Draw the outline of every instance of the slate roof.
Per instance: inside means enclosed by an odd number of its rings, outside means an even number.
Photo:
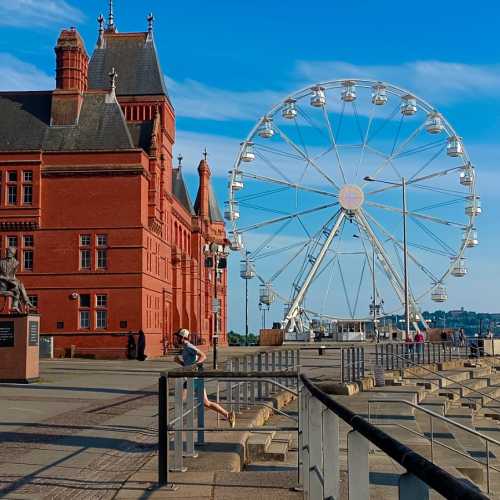
[[[151,145],[151,140],[154,122],[152,121],[136,122],[128,122],[128,127],[135,147],[143,149],[143,150],[148,153]]]
[[[122,34],[118,33],[105,33],[104,38],[104,46],[95,48],[89,66],[89,89],[108,89],[110,85],[109,74],[114,67],[118,75],[116,92],[118,96],[164,95],[168,96],[167,91],[156,48],[153,41],[147,38],[147,33]]]
[[[0,92],[0,151],[24,151],[29,150],[62,151],[135,149],[135,147],[125,121],[120,107],[116,100],[107,103],[105,94],[85,94],[78,122],[75,126],[50,126],[52,92]]]
[[[180,168],[172,168],[172,190],[175,197],[181,204],[191,215],[196,215],[185,183],[183,178],[182,173]]]
[[[215,195],[210,181],[208,185],[209,203],[209,217],[212,222],[225,222],[222,215]],[[194,206],[195,213],[198,214],[200,213],[200,198],[199,200],[200,191],[198,191],[197,197]]]

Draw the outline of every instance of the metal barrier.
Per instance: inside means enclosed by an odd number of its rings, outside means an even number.
[[[473,429],[467,427],[444,416],[405,400],[401,400],[373,399],[368,401],[368,421],[372,423],[373,414],[372,416],[371,405],[374,403],[383,403],[384,405],[396,403],[400,404],[404,404],[429,415],[430,429],[430,436],[425,433],[420,433],[401,424],[394,424],[376,423],[380,426],[387,425],[396,425],[414,434],[429,440],[431,449],[431,462],[434,463],[434,444],[439,445],[468,459],[476,463],[483,465],[486,469],[486,483],[488,495],[491,491],[490,469],[500,473],[500,469],[493,466],[490,462],[490,444],[500,447],[500,442],[488,436]],[[456,427],[468,433],[483,439],[485,443],[485,452],[486,462],[484,462],[435,439],[434,435],[433,424],[435,418],[449,425]]]
[[[424,342],[420,343],[410,342],[391,342],[387,343],[380,343],[375,345],[375,364],[383,366],[388,370],[396,370],[405,368],[409,365],[438,363],[455,359],[462,357],[461,352],[456,350],[451,342]]]
[[[206,427],[204,402],[205,380],[217,382],[217,399],[219,400],[219,381],[225,385],[225,405],[237,412],[255,405],[269,406],[278,413],[289,416],[284,412],[273,407],[268,403],[259,399],[266,399],[277,389],[297,395],[298,378],[298,370],[300,359],[300,351],[287,349],[227,360],[224,371],[204,371],[202,367],[180,368],[163,374],[159,380],[159,433],[158,480],[160,486],[174,487],[168,480],[168,472],[183,472],[187,470],[183,460],[186,456],[196,458],[195,446],[202,446],[205,442],[205,432],[262,431],[259,427],[238,428],[220,427]],[[169,418],[169,379],[174,379],[174,419]],[[266,426],[264,431],[281,430],[298,432],[298,426],[274,428]],[[173,440],[173,450],[170,454],[170,440]]]
[[[309,500],[335,499],[339,497],[340,469],[340,443],[339,420],[346,422],[353,429],[348,433],[347,446],[349,500],[365,500],[370,498],[369,485],[369,460],[370,446],[379,448],[407,471],[399,477],[399,499],[429,499],[429,487],[448,498],[476,500],[488,498],[467,480],[459,480],[426,459],[335,401],[317,387],[305,376],[301,374],[300,378],[304,386],[300,393],[299,446],[302,468],[301,476],[304,487],[304,497]]]

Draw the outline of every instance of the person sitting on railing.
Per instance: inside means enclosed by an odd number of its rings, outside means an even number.
[[[190,332],[186,329],[180,329],[176,334],[182,347],[181,355],[174,358],[174,361],[185,367],[192,366],[196,364],[201,365],[206,359],[206,354],[191,343],[189,341]],[[209,400],[205,389],[204,392],[204,404],[205,408],[215,411],[224,417],[233,429],[235,427],[236,419],[234,411],[228,411],[218,404]],[[187,386],[187,382],[185,379],[184,386],[184,392],[186,392]]]

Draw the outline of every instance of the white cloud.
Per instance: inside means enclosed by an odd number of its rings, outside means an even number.
[[[447,103],[463,97],[483,97],[487,95],[497,96],[500,83],[500,65],[474,65],[430,60],[410,62],[399,65],[357,65],[342,61],[301,61],[297,63],[296,74],[298,78],[313,82],[344,78],[363,78],[381,80],[405,87],[410,91],[417,93],[420,97],[441,103]]]
[[[0,53],[0,73],[2,77],[0,80],[0,90],[4,91],[19,90],[48,90],[54,88],[55,82],[54,78],[47,75],[32,64],[26,63],[7,53]]]
[[[50,26],[62,22],[75,24],[82,21],[85,17],[79,9],[70,5],[64,0],[0,0],[0,25],[31,28],[34,26]]]
[[[166,77],[169,90],[178,116],[202,119],[209,119],[218,121],[239,120],[255,120],[266,112],[271,105],[283,98],[282,93],[269,90],[257,91],[235,91],[208,86],[201,82],[190,79],[186,79],[182,82]]]

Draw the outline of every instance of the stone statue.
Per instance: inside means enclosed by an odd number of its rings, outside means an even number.
[[[21,281],[16,278],[16,274],[19,264],[16,258],[16,247],[9,247],[7,250],[7,254],[6,258],[0,260],[0,295],[6,296],[12,298],[12,311],[17,312],[28,311],[34,308],[29,299],[25,288]]]

